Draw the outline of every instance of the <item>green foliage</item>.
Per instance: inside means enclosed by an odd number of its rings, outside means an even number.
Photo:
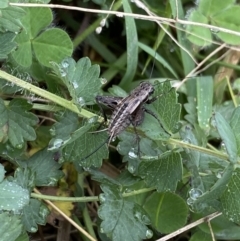
[[[29,241],[27,233],[35,233],[40,225],[45,226],[49,210],[42,200],[43,196],[32,193],[38,187],[43,187],[49,193],[67,201],[56,204],[67,213],[70,209],[74,217],[96,239],[119,241],[139,241],[144,239],[157,240],[160,234],[167,234],[181,228],[191,220],[195,220],[213,212],[222,212],[222,216],[210,221],[215,237],[223,240],[240,239],[239,167],[240,139],[239,77],[231,87],[234,76],[215,70],[218,65],[239,70],[232,62],[219,62],[218,57],[205,58],[222,43],[239,45],[240,37],[231,31],[240,32],[240,8],[235,1],[200,0],[196,6],[190,1],[179,1],[169,0],[166,5],[155,1],[134,5],[127,0],[117,1],[111,9],[117,10],[122,6],[124,12],[141,14],[146,10],[148,15],[165,17],[174,16],[169,27],[167,21],[159,32],[151,21],[142,22],[132,17],[105,19],[108,28],[104,27],[102,16],[94,22],[88,20],[85,31],[78,24],[86,25],[81,14],[56,12],[57,20],[64,24],[63,29],[54,27],[56,23],[51,9],[40,7],[21,7],[11,6],[12,1],[3,0],[0,4],[0,59],[2,63],[0,73],[0,228],[1,240]],[[95,99],[98,94],[112,100],[106,108],[110,107],[110,112],[106,112],[109,120],[112,112],[125,115],[124,130],[109,144],[108,123],[104,123]],[[140,104],[137,96],[132,96],[132,91],[142,80],[151,82],[154,89]],[[193,230],[190,240],[210,240],[210,229],[205,223]],[[69,197],[75,192],[78,196],[75,201],[101,201],[92,206],[84,205],[80,217],[76,215]],[[145,111],[130,113],[118,109],[126,100],[129,95],[136,99],[130,103]],[[173,87],[181,85],[179,81],[170,81],[168,77],[179,78],[202,71],[201,75],[189,80],[177,90]],[[103,9],[110,9],[108,1],[93,0]],[[196,64],[202,60],[211,61],[211,65],[200,65],[193,71]],[[49,0],[34,0],[25,2],[48,4]],[[105,30],[99,36],[92,33],[97,27]],[[237,59],[229,50],[227,60]],[[149,56],[155,59],[153,68],[149,64]],[[134,119],[142,123],[134,128]],[[84,1],[84,7],[91,7],[90,2]],[[119,106],[109,96],[116,96]],[[73,45],[78,46],[72,58]],[[94,191],[103,190],[99,197]],[[99,237],[95,233],[97,226],[100,232]],[[94,57],[83,57],[83,53]],[[188,13],[189,3],[192,8]],[[114,36],[110,33],[113,28]]]
[[[200,0],[197,8],[192,11],[189,16],[189,20],[195,22],[206,24],[211,24],[215,26],[239,32],[240,28],[240,23],[237,17],[240,13],[240,8],[238,5],[234,5],[235,0],[220,1],[216,0]],[[187,30],[189,32],[188,39],[195,44],[201,46],[206,46],[211,44],[214,34],[218,38],[225,42],[229,44],[238,45],[240,42],[240,37],[235,35],[224,32],[220,30],[220,31],[214,28],[210,29],[200,26],[188,25]]]

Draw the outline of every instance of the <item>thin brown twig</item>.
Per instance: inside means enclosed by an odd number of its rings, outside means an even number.
[[[213,219],[221,215],[222,215],[222,213],[216,212],[214,213],[213,213],[194,222],[190,224],[185,226],[186,227],[181,228],[176,231],[161,238],[156,240],[157,241],[166,241],[184,232],[205,222],[208,222]]]

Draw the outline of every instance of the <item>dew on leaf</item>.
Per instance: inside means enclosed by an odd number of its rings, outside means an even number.
[[[23,147],[23,143],[20,143],[16,145],[15,148],[20,149],[24,148]]]
[[[78,104],[79,102],[80,106],[84,106],[85,105],[85,101],[83,97],[79,97],[78,100]]]
[[[138,157],[136,152],[135,148],[131,148],[128,154],[129,158],[132,159],[136,159]]]
[[[107,83],[107,79],[105,78],[100,78],[101,85],[102,83],[103,85]]]
[[[72,84],[74,89],[77,89],[79,86],[77,82],[75,81],[73,81]]]
[[[153,234],[152,230],[148,229],[146,232],[146,238],[148,239],[152,238]]]
[[[37,228],[35,227],[31,227],[30,230],[30,232],[36,232],[37,230]]]
[[[134,173],[136,169],[135,168],[134,166],[129,164],[127,169],[129,169],[127,170],[131,173]]]
[[[61,64],[63,68],[68,68],[69,67],[69,63],[66,59],[62,61]]]
[[[187,201],[187,203],[190,207],[194,202],[192,198],[188,198]]]
[[[49,142],[48,151],[54,151],[59,149],[64,143],[65,142],[61,139],[53,139]]]
[[[104,194],[100,194],[99,197],[99,199],[100,203],[104,203],[106,200],[106,198]]]
[[[53,136],[57,135],[56,134],[56,131],[54,127],[53,127],[48,131],[50,131],[50,135]]]
[[[195,200],[200,197],[203,193],[200,189],[196,188],[194,188],[189,191],[189,195],[192,200]]]

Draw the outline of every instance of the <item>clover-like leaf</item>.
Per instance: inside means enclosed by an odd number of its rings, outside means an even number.
[[[182,227],[186,223],[188,214],[188,208],[184,200],[180,197],[175,194],[167,192],[165,193],[161,193],[153,192],[155,193],[151,194],[144,205],[144,208],[147,212],[151,220],[152,225],[160,232],[163,233],[169,233],[174,231]]]
[[[144,210],[138,205],[132,202],[123,199],[121,195],[116,188],[116,186],[104,186],[103,184],[102,189],[105,193],[101,194],[101,198],[102,204],[98,211],[99,217],[103,220],[101,224],[101,231],[111,238],[111,240],[116,241],[128,240],[131,241],[139,241],[147,238],[151,238],[152,232],[146,225],[150,225],[150,221]]]
[[[0,14],[1,12],[0,19],[0,31],[2,32],[6,32],[8,31],[13,32],[15,33],[20,31],[22,27],[21,19],[25,14],[25,10],[21,8],[17,7],[9,6],[9,7],[1,9]]]
[[[51,10],[48,8],[26,8],[26,15],[22,19],[24,29],[15,39],[18,45],[18,49],[14,52],[12,54],[13,59],[20,65],[24,67],[28,67],[31,66],[33,57],[35,57],[38,61],[41,64],[48,67],[50,66],[50,61],[59,62],[65,57],[72,55],[72,43],[70,38],[65,31],[56,28],[46,29],[52,21],[53,18]]]
[[[182,164],[181,157],[179,153],[171,152],[166,152],[156,160],[148,161],[142,161],[139,166],[138,173],[138,175],[142,177],[144,179],[148,186],[153,187],[155,187],[159,192],[170,191],[175,191],[177,186],[178,181],[180,181],[182,177]]]
[[[5,129],[4,134],[5,132],[5,135],[9,140],[13,147],[21,149],[24,145],[24,141],[31,141],[35,139],[36,135],[35,131],[32,126],[36,125],[38,121],[38,118],[33,114],[27,111],[31,108],[31,106],[26,100],[18,99],[11,100],[8,106],[5,106],[4,102],[0,98],[0,125],[1,131]]]
[[[15,42],[13,41],[16,36],[16,34],[15,33],[7,32],[5,33],[0,33],[0,47],[1,45],[0,54],[0,60],[2,60],[6,58],[9,53],[13,51],[13,49],[17,46]]]

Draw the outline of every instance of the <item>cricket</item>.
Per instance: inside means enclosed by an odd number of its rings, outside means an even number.
[[[159,96],[152,97],[154,90],[154,85],[146,81],[139,84],[136,88],[132,90],[128,96],[124,98],[120,97],[108,96],[96,96],[96,101],[103,116],[105,124],[107,121],[107,116],[102,106],[106,106],[108,108],[112,110],[112,114],[109,119],[107,130],[109,136],[107,140],[98,147],[84,159],[88,158],[90,156],[100,149],[103,145],[107,143],[109,145],[111,141],[115,140],[117,136],[125,130],[131,125],[132,125],[135,133],[138,147],[138,157],[140,154],[140,147],[139,145],[140,139],[139,135],[137,131],[137,127],[143,123],[144,119],[146,113],[154,117],[158,122],[161,127],[167,134],[171,135],[164,127],[159,119],[155,113],[145,106],[154,102]],[[168,91],[170,92],[173,88]]]

